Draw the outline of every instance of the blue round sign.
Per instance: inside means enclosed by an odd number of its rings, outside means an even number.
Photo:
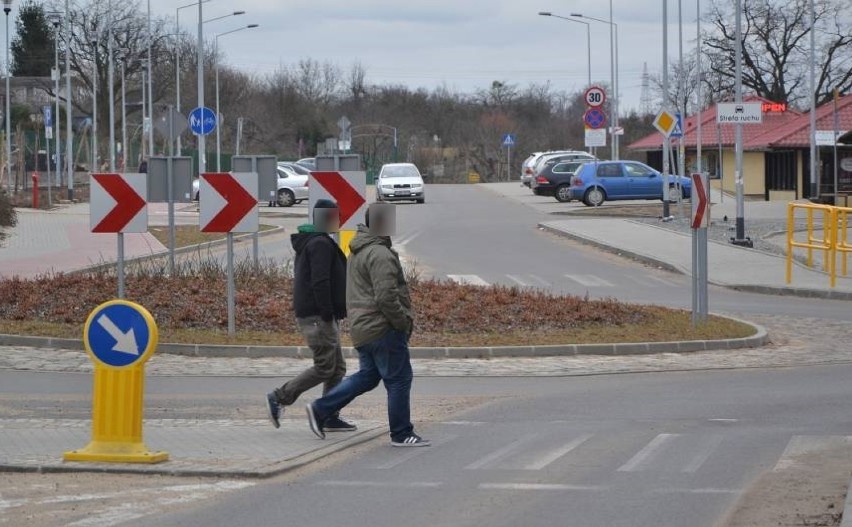
[[[603,111],[598,108],[592,108],[587,110],[584,114],[583,119],[585,124],[588,128],[595,129],[599,129],[603,127],[606,123],[606,115]]]
[[[84,347],[95,362],[110,367],[121,368],[143,363],[147,360],[157,346],[158,330],[153,318],[145,308],[135,303],[123,300],[113,300],[102,304],[93,310],[87,319],[84,328]]]
[[[207,135],[215,129],[217,122],[216,114],[212,109],[205,107],[197,107],[191,111],[188,117],[189,126],[193,134],[200,135]]]

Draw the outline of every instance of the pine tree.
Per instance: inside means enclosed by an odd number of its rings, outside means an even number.
[[[23,76],[49,77],[54,58],[54,36],[50,24],[43,7],[30,0],[21,6],[16,24],[16,36],[11,44],[12,60],[12,76]]]

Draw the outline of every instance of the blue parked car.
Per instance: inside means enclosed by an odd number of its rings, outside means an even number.
[[[571,179],[571,195],[573,199],[581,200],[588,206],[598,206],[608,200],[614,200],[663,199],[662,174],[656,170],[640,162],[632,161],[599,161],[584,163],[574,174]],[[667,196],[670,202],[677,202],[679,192],[681,198],[689,198],[691,194],[691,179],[683,176],[670,175]]]

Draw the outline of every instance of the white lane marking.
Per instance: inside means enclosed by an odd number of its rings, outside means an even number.
[[[609,489],[605,486],[557,484],[527,483],[483,483],[478,485],[478,489],[489,490],[536,490],[559,491],[604,491]]]
[[[714,418],[712,419],[708,419],[709,422],[715,422],[732,423],[740,421],[738,419],[730,418]]]
[[[573,450],[592,437],[591,433],[586,435],[583,435],[564,445],[540,456],[532,462],[526,464],[522,469],[529,470],[541,470],[550,464]]]
[[[536,275],[528,275],[531,279],[537,282],[542,286],[545,287],[550,287],[551,285],[549,282]]]
[[[420,235],[423,231],[414,231],[413,233],[409,233],[397,240],[394,240],[393,243],[394,246],[402,246],[406,245],[410,243]]]
[[[738,489],[708,488],[699,488],[695,489],[655,489],[654,492],[660,494],[678,493],[691,494],[738,494],[742,491]]]
[[[696,454],[693,458],[682,470],[682,472],[691,473],[697,472],[697,471],[709,458],[721,443],[723,438],[722,436],[716,435],[709,438],[708,442],[704,445],[702,450]]]
[[[580,284],[581,285],[587,287],[614,287],[614,284],[594,275],[580,275],[566,274],[565,277]]]
[[[659,434],[647,445],[626,463],[616,470],[620,472],[629,472],[638,470],[643,465],[650,461],[652,457],[656,455],[664,445],[680,436],[680,434]]]
[[[470,426],[479,426],[487,423],[486,422],[480,421],[466,421],[461,420],[457,421],[442,421],[441,424],[449,425]]]
[[[457,283],[464,285],[485,286],[489,286],[490,284],[477,275],[447,275],[449,279],[450,279]]]
[[[507,278],[514,282],[522,287],[528,287],[532,284],[529,284],[525,282],[520,278],[515,275],[511,275],[507,274]]]
[[[154,514],[159,513],[159,507],[177,503],[182,503],[209,498],[214,494],[251,487],[256,483],[237,481],[222,481],[214,484],[177,485],[158,488],[137,489],[133,497],[140,501],[123,503],[92,510],[86,518],[67,524],[70,527],[107,527],[130,521]],[[119,491],[110,493],[83,495],[77,496],[86,500],[97,500],[109,498],[127,498],[127,491]],[[67,499],[71,496],[58,496],[34,501],[35,504],[57,503],[82,501],[78,499]],[[150,493],[167,494],[161,497],[151,498]]]
[[[677,284],[671,279],[662,278],[654,275],[645,275],[642,279],[651,280],[667,286],[677,286]]]
[[[487,465],[503,458],[507,456],[515,451],[535,437],[535,434],[529,434],[517,440],[502,448],[497,450],[486,456],[466,466],[465,469],[474,470],[481,469]]]
[[[382,470],[391,469],[401,464],[427,452],[428,451],[434,451],[434,447],[432,448],[412,448],[402,454],[398,454],[392,458],[374,467],[375,469]],[[451,441],[457,439],[458,435],[451,435],[441,439],[441,443],[442,445]],[[396,449],[398,451],[406,449]]]
[[[388,482],[366,481],[354,481],[332,480],[315,482],[313,486],[352,487],[390,488],[437,488],[443,485],[443,482]]]

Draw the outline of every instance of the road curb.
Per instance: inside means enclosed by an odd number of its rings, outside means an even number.
[[[680,274],[689,276],[691,272],[679,267],[647,255],[612,246],[600,241],[578,234],[562,230],[539,222],[538,227],[544,231],[592,246],[613,254],[624,256],[642,263]],[[710,280],[710,284],[737,291],[784,296],[838,300],[852,300],[852,292],[828,290],[828,291],[803,288],[766,286],[760,285],[732,284],[718,281]],[[776,255],[769,255],[778,258],[783,258]]]
[[[123,464],[63,462],[62,464],[50,464],[32,465],[8,463],[0,465],[0,473],[96,473],[157,475],[179,477],[207,477],[264,479],[272,477],[303,467],[320,459],[358,445],[371,441],[389,433],[385,425],[356,433],[348,438],[313,450],[288,460],[271,463],[267,469],[250,470],[216,469],[203,470],[187,468],[171,468],[164,466],[140,464]]]
[[[766,329],[754,323],[730,317],[724,317],[749,325],[755,329],[755,334],[748,337],[729,339],[657,342],[583,344],[478,347],[411,347],[410,352],[412,359],[473,359],[576,356],[581,355],[605,355],[614,356],[705,351],[711,350],[753,348],[765,345],[769,339]],[[307,359],[313,357],[310,348],[302,346],[213,345],[161,343],[156,350],[161,353],[194,357],[294,358]],[[73,350],[84,350],[82,340],[34,336],[0,335],[0,346],[19,346]],[[353,347],[345,347],[342,351],[347,358],[357,358],[357,353]]]
[[[847,493],[844,508],[842,512],[842,518],[841,522],[840,527],[852,527],[852,480],[851,478],[849,484],[847,487]]]

